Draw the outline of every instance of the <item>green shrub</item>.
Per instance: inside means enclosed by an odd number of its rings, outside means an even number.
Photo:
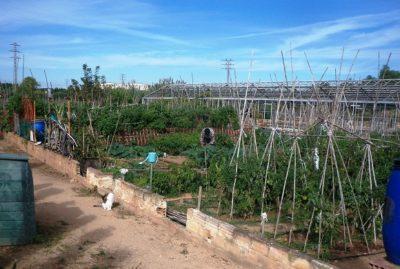
[[[193,149],[199,145],[199,135],[197,134],[175,133],[174,134],[170,134],[156,139],[150,142],[150,145],[154,147],[157,151],[161,151],[173,155],[177,155],[189,149]]]

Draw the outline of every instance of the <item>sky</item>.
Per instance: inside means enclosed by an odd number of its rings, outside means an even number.
[[[223,59],[229,58],[233,60],[234,68],[231,72],[232,81],[249,82],[285,80],[305,80],[362,78],[369,74],[376,75],[379,67],[388,62],[392,69],[400,69],[400,0],[320,0],[316,1],[220,0],[183,0],[179,1],[161,0],[144,1],[104,0],[81,1],[75,0],[26,0],[12,1],[0,0],[0,82],[13,81],[13,63],[10,43],[15,42],[20,44],[19,49],[24,56],[25,76],[32,74],[45,87],[44,69],[53,87],[66,87],[72,78],[79,79],[82,75],[82,64],[87,63],[90,67],[101,66],[100,74],[105,75],[107,82],[121,83],[121,74],[125,74],[125,83],[133,80],[143,83],[153,83],[165,77],[184,80],[189,83],[226,82],[226,72],[223,68]],[[22,78],[22,60],[20,60],[18,77]]]

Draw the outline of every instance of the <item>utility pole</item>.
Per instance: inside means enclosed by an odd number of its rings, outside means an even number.
[[[13,85],[14,91],[16,91],[18,83],[18,61],[20,58],[17,54],[21,52],[17,49],[20,45],[15,42],[9,45],[13,46],[11,50],[8,50],[13,53],[13,56],[9,58],[13,58]]]
[[[231,82],[231,70],[233,69],[234,63],[233,65],[233,60],[231,59],[227,59],[227,58],[222,61],[225,62],[221,65],[225,66],[222,68],[226,70],[226,74],[227,84],[230,84]]]

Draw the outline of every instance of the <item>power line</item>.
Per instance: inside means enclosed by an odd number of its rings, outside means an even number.
[[[13,58],[13,83],[14,91],[16,91],[18,82],[18,61],[20,58],[17,54],[21,52],[17,49],[20,45],[15,42],[9,45],[13,46],[11,50],[8,50],[13,53],[13,56],[9,58]]]

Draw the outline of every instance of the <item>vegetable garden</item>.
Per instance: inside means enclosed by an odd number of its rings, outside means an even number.
[[[134,91],[122,90],[102,91],[92,74],[86,72],[81,84],[75,83],[68,93],[71,105],[69,114],[66,102],[51,102],[43,105],[61,121],[71,123],[71,132],[78,144],[73,157],[83,162],[94,158],[103,170],[132,183],[144,187],[149,184],[148,167],[139,164],[149,151],[157,151],[161,160],[155,167],[152,190],[169,198],[171,206],[184,212],[187,207],[196,207],[197,201],[197,191],[202,186],[201,210],[216,217],[230,222],[259,235],[322,258],[333,258],[351,253],[372,252],[382,248],[381,232],[385,188],[394,158],[399,156],[399,133],[381,133],[355,128],[350,106],[336,101],[343,99],[346,85],[338,87],[336,100],[331,103],[299,104],[278,100],[272,107],[275,111],[266,128],[260,128],[254,123],[261,114],[248,100],[241,101],[235,106],[209,106],[205,100],[178,100],[154,102],[146,105],[141,103],[141,95]],[[151,129],[160,134],[144,146],[137,146],[135,139],[126,144],[117,143],[118,138],[142,129]],[[202,147],[200,143],[200,131],[205,127],[235,130],[237,135],[229,135],[223,131],[217,132],[215,144]],[[182,156],[182,161],[174,163],[169,161],[169,155]],[[398,107],[388,108],[390,115],[397,115]],[[375,114],[375,107],[368,107],[365,113]],[[119,172],[122,167],[130,171],[123,176]],[[15,111],[14,102],[10,102],[9,111]],[[183,132],[168,132],[174,128]],[[261,219],[262,213],[266,213],[267,219]],[[44,118],[49,114],[42,112]],[[184,195],[190,199],[179,198]]]

